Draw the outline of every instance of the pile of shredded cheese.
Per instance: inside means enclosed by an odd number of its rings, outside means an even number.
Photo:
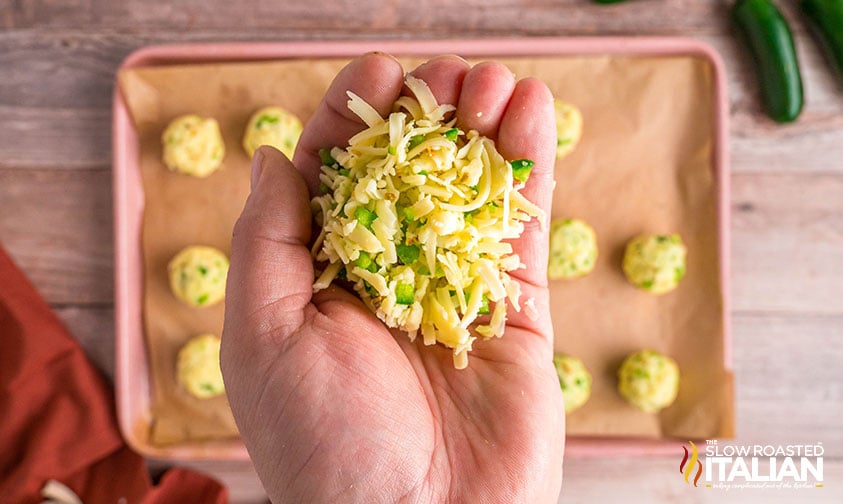
[[[472,130],[466,133],[455,127],[455,119],[445,122],[445,117],[455,109],[452,105],[439,105],[425,82],[408,75],[404,81],[415,97],[401,96],[386,119],[350,90],[348,106],[368,127],[350,139],[347,147],[322,151],[321,195],[312,199],[313,212],[321,230],[311,250],[317,264],[327,264],[317,275],[313,292],[326,288],[335,278],[345,279],[383,322],[407,332],[412,342],[420,331],[426,346],[438,342],[454,350],[454,367],[464,369],[475,335],[488,338],[504,335],[507,299],[520,312],[520,285],[506,273],[524,267],[508,240],[520,237],[525,223],[535,216],[544,225],[545,213],[519,193],[533,164],[529,160],[506,161],[497,151],[493,141]]]

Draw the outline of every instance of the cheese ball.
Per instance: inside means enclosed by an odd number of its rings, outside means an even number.
[[[557,354],[552,358],[557,372],[561,389],[563,393],[566,413],[570,413],[583,405],[589,398],[591,393],[592,377],[580,359],[569,355],[561,354]]]
[[[198,398],[209,398],[224,394],[225,390],[219,361],[220,351],[220,338],[212,334],[204,334],[193,338],[179,350],[177,361],[177,377],[179,382],[189,393]]]
[[[618,372],[618,386],[620,394],[631,404],[645,412],[652,413],[657,412],[673,403],[677,394],[679,383],[679,370],[675,361],[671,358],[653,350],[642,350],[628,356],[621,365]]]
[[[250,159],[261,145],[268,145],[276,148],[286,155],[289,159],[292,159],[296,145],[303,129],[301,121],[293,114],[279,107],[264,107],[255,112],[250,119],[246,128],[243,139],[243,147]]]
[[[622,266],[624,273],[631,284],[653,294],[662,294],[675,289],[686,273],[686,258],[687,250],[678,234],[671,235],[645,235],[637,236],[627,244]]]
[[[552,279],[567,278],[576,278],[587,274],[592,271],[595,265],[598,252],[595,231],[586,223],[577,219],[559,219],[551,222],[550,231],[548,277]]]
[[[200,178],[206,177],[217,170],[221,165],[225,152],[224,144],[218,123],[214,118],[204,118],[197,115],[184,115],[173,120],[164,131],[162,135],[163,153],[163,162],[172,171]]]
[[[556,155],[557,159],[564,158],[573,151],[581,138],[583,123],[582,115],[579,109],[573,105],[569,104],[558,99],[554,100],[556,117],[557,137],[557,148]]]
[[[214,305],[223,299],[225,294],[226,279],[229,267],[229,259],[220,251],[210,246],[189,246],[178,253],[168,264],[168,269],[171,289],[174,295],[189,305],[198,307]]]

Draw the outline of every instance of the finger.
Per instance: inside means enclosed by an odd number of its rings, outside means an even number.
[[[336,146],[345,147],[349,138],[364,128],[365,124],[349,110],[347,104],[348,100],[347,91],[351,91],[362,98],[384,117],[389,113],[393,104],[400,94],[403,83],[403,70],[400,64],[392,57],[383,53],[370,53],[352,61],[338,73],[322,101],[305,127],[299,140],[294,157],[295,164],[305,180],[311,195],[318,194],[318,179],[321,163],[318,153],[320,149],[329,149]]]
[[[238,346],[261,347],[261,339],[272,333],[273,338],[283,338],[304,323],[304,307],[310,302],[314,271],[307,243],[310,237],[311,212],[305,182],[292,164],[282,153],[272,147],[262,146],[255,153],[252,172],[252,191],[233,231],[231,263],[227,283],[225,324],[223,334],[223,346],[227,346],[229,340],[237,340]],[[257,342],[248,339],[259,338]]]
[[[457,105],[459,100],[464,78],[469,71],[470,67],[466,61],[455,55],[447,55],[434,58],[414,69],[410,74],[426,83],[439,104]],[[410,91],[405,88],[405,92]]]
[[[476,129],[480,135],[492,138],[497,138],[498,129],[512,95],[515,85],[515,80],[511,71],[505,66],[496,62],[485,62],[477,65],[468,72],[463,82],[457,113],[458,123],[467,130]]]
[[[515,310],[513,306],[508,306],[505,337],[510,333],[510,329],[519,328],[530,332],[523,337],[530,337],[543,344],[534,346],[530,351],[538,351],[539,360],[548,356],[548,352],[552,352],[553,333],[552,322],[550,317],[549,292],[547,288],[538,286],[527,282],[521,282],[521,296],[519,302],[520,310]]]
[[[555,157],[555,118],[552,93],[539,79],[529,78],[518,82],[500,125],[498,145],[501,153],[508,160],[528,158],[535,163],[522,194],[544,211],[546,215],[550,215],[553,186],[553,172]],[[534,219],[525,224],[525,230],[519,239],[513,242],[513,248],[527,268],[513,272],[514,277],[540,287],[547,286],[546,272],[548,252],[548,225],[542,226]]]

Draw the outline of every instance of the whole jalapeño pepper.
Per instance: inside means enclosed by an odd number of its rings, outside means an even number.
[[[839,74],[843,79],[843,0],[800,0],[800,7],[804,15],[809,19],[820,42],[824,47],[827,55]]]
[[[792,122],[800,115],[803,105],[803,89],[801,75],[790,27],[781,13],[771,0],[738,0],[731,9],[732,20],[743,36],[751,51],[755,66],[762,100],[767,113],[773,120],[781,123]]]

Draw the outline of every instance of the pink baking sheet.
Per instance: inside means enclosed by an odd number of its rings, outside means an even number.
[[[122,63],[121,69],[188,63],[235,62],[301,58],[350,57],[375,50],[408,56],[426,56],[453,52],[469,57],[625,55],[656,56],[691,55],[708,59],[713,70],[715,118],[713,165],[717,195],[719,239],[718,245],[723,307],[724,367],[731,370],[731,343],[729,327],[729,228],[728,111],[724,70],[719,56],[709,47],[693,40],[673,38],[538,38],[524,39],[442,40],[438,41],[304,42],[248,44],[201,44],[147,47],[132,54]],[[217,459],[226,460],[248,460],[248,453],[238,440],[216,441],[161,447],[150,444],[148,438],[151,402],[148,364],[142,321],[142,260],[140,243],[144,198],[138,165],[138,138],[119,91],[114,96],[113,115],[115,258],[116,379],[118,414],[121,430],[128,443],[137,451],[147,456],[175,460]],[[677,453],[680,441],[618,438],[592,438],[568,436],[566,456],[639,455]]]

